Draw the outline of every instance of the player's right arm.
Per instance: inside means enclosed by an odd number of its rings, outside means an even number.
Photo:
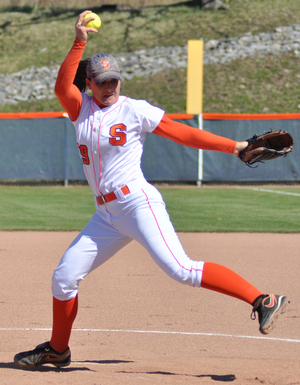
[[[92,11],[84,11],[79,16],[75,25],[76,37],[73,45],[70,51],[61,66],[58,74],[55,86],[55,93],[60,103],[69,115],[71,120],[74,121],[78,118],[82,103],[82,96],[80,90],[73,84],[79,63],[88,38],[88,32],[98,32],[93,28],[89,28],[85,27],[86,21],[83,19],[85,15]]]
[[[76,38],[72,47],[70,51],[61,66],[58,74],[55,86],[55,93],[61,105],[66,111],[68,113],[71,120],[74,121],[78,118],[81,107],[82,101],[82,97],[81,93],[77,87],[73,83],[82,54],[83,50],[86,44]]]

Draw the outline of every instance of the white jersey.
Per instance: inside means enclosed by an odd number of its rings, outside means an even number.
[[[91,96],[82,92],[82,106],[78,119],[73,123],[76,129],[77,143],[79,149],[83,164],[84,171],[88,182],[92,190],[96,196],[106,194],[143,176],[141,168],[141,158],[144,144],[147,132],[152,132],[157,126],[164,115],[164,111],[157,107],[152,106],[147,102],[143,100],[135,100],[124,96],[120,96],[117,102],[111,106],[100,109]]]

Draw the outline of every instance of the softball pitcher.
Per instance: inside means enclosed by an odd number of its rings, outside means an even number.
[[[79,15],[75,25],[76,37],[73,45],[59,71],[55,88],[56,94],[63,108],[67,111],[76,131],[78,149],[88,183],[94,194],[96,212],[87,225],[67,249],[53,275],[52,283],[53,303],[53,325],[51,339],[32,350],[16,354],[14,362],[22,367],[32,368],[48,363],[61,367],[69,365],[71,361],[69,342],[73,322],[77,314],[78,302],[78,287],[81,280],[88,274],[106,261],[122,248],[134,239],[146,249],[157,264],[170,277],[179,282],[195,287],[210,289],[243,300],[252,306],[252,314],[258,313],[260,332],[266,335],[273,329],[277,318],[288,302],[286,297],[272,294],[264,294],[236,273],[224,266],[213,263],[192,260],[186,254],[176,234],[168,214],[163,200],[158,190],[146,181],[141,170],[141,159],[146,133],[152,133],[191,147],[230,153],[236,156],[248,144],[219,136],[175,122],[166,117],[164,111],[142,100],[136,100],[120,95],[121,77],[118,65],[113,56],[105,53],[98,53],[88,61],[83,84],[80,77],[79,65],[89,34],[98,31],[86,25],[91,19],[83,17],[92,11],[85,11]],[[92,97],[84,92],[85,86],[92,91]]]

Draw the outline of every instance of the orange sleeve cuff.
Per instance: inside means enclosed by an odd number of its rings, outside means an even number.
[[[199,149],[216,151],[228,153],[233,154],[237,143],[237,141],[210,133],[206,131],[177,122],[172,120],[165,115],[164,115],[161,121],[153,132],[155,134],[167,138],[180,144]]]

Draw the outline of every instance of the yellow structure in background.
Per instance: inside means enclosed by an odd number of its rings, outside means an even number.
[[[202,131],[203,125],[202,113],[203,111],[203,52],[204,48],[203,40],[189,40],[188,43],[187,74],[187,89],[186,112],[187,114],[198,115],[198,128]],[[198,177],[197,184],[199,187],[202,186],[203,174],[203,150],[199,149],[198,152]]]
[[[187,73],[187,89],[186,112],[187,114],[200,115],[202,114],[203,104],[203,40],[189,40],[188,43]]]

